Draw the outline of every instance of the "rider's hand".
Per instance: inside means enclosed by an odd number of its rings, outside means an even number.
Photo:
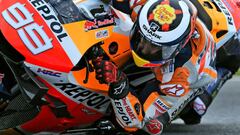
[[[109,96],[114,99],[120,99],[126,96],[129,92],[129,87],[128,80],[125,74],[119,70],[115,64],[110,61],[102,60],[101,58],[97,58],[97,59],[93,61],[95,70],[96,70],[96,79],[101,83],[109,84]]]
[[[124,74],[120,71],[118,69],[116,65],[109,61],[104,60],[100,60],[96,59],[94,63],[94,67],[96,71],[96,79],[99,80],[100,83],[104,83],[108,84],[112,83],[116,83],[122,79],[124,78],[121,78],[126,76],[121,74]]]

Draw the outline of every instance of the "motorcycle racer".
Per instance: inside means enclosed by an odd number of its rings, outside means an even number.
[[[219,89],[219,85],[221,85],[228,79],[229,79],[239,66],[235,69],[228,69],[221,67],[216,70],[215,66],[216,58],[215,60],[216,51],[215,40],[203,22],[197,16],[195,7],[191,2],[183,0],[178,1],[158,0],[154,1],[136,0],[124,1],[112,0],[111,3],[114,7],[126,13],[130,14],[135,23],[131,32],[131,48],[134,61],[137,66],[151,68],[156,78],[156,80],[146,85],[139,95],[129,87],[127,78],[114,64],[99,57],[95,60],[95,66],[97,74],[97,79],[102,83],[106,83],[110,85],[109,94],[112,99],[112,103],[116,114],[117,120],[122,127],[129,131],[133,131],[138,129],[142,129],[151,134],[161,134],[164,123],[160,117],[175,104],[183,105],[181,98],[185,96],[190,91],[197,88],[203,88],[205,92],[193,100],[185,109],[180,117],[184,120],[186,124],[196,124],[200,122],[201,117],[206,111]]]
[[[122,101],[124,102],[119,102],[117,101],[113,103],[116,104],[117,108],[116,111],[120,112],[121,114],[121,118],[125,120],[123,121],[126,121],[126,123],[131,124],[131,119],[136,120],[135,119],[137,118],[134,115],[133,111],[131,111],[131,106],[128,106],[128,104],[127,100]],[[118,73],[120,77],[117,80],[118,82],[122,80],[126,79],[126,77],[123,73],[118,71],[119,70],[112,70],[114,73]],[[100,68],[102,67],[101,62],[102,64],[102,58],[100,57],[96,59],[94,64],[96,68],[100,67]],[[151,85],[146,87],[145,89],[151,89],[151,87],[150,86],[155,86],[153,89],[156,87],[156,89],[159,89],[158,87],[159,83],[160,82],[156,81],[148,84]],[[136,113],[141,113],[141,104],[137,102],[134,107],[134,108],[136,111]],[[157,101],[157,102],[156,104],[153,105],[158,106],[157,104],[158,103],[160,106],[160,110],[156,113],[160,113],[158,112],[161,111],[162,108],[168,109],[169,107],[167,106],[162,104],[161,101]],[[153,129],[155,129],[155,127],[154,125],[158,126],[160,124],[156,121],[153,120],[148,123],[152,123],[152,125],[148,126],[148,128]],[[110,70],[114,67],[113,69],[117,69],[114,66],[107,62],[106,63],[104,62],[105,67],[107,67],[107,70]],[[148,97],[148,95],[144,92],[140,93],[143,95],[141,99],[140,97],[139,99],[141,102],[141,103],[144,102],[144,98]],[[137,96],[137,92],[136,94],[134,90],[131,90],[131,92],[132,94]],[[121,104],[124,104],[124,107],[127,108],[126,111],[123,110]],[[120,93],[121,91],[121,89],[118,89],[117,88],[117,92],[114,93],[116,94]],[[131,118],[130,120],[127,116],[127,115],[131,116]],[[100,76],[97,77],[101,80],[101,73]],[[171,97],[170,96],[168,97],[163,97],[167,99]],[[118,85],[113,83],[109,85]],[[196,34],[196,38],[198,37]],[[144,115],[145,112],[142,113]],[[98,72],[101,72],[101,68],[100,71]],[[151,94],[151,91],[149,90],[150,92]],[[180,50],[180,52],[179,55],[181,52]],[[111,75],[110,78],[111,80]],[[133,98],[135,101],[134,97]],[[66,17],[65,15],[64,17]],[[158,91],[160,90],[156,90]],[[131,130],[130,128],[129,130]],[[73,17],[74,19],[74,16]],[[111,96],[111,93],[110,94]],[[167,102],[166,103],[167,105]],[[146,114],[145,115],[146,117]],[[140,118],[141,120],[141,117]],[[147,117],[146,118],[147,120]],[[119,92],[118,91],[119,90]]]

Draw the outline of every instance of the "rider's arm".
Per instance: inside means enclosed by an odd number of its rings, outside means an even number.
[[[127,77],[123,72],[119,70],[115,64],[110,61],[105,60],[104,61],[102,57],[97,57],[93,62],[96,73],[96,77],[99,81],[100,83],[104,83],[109,85],[109,90],[108,94],[111,100],[112,105],[114,110],[117,122],[126,130],[129,131],[135,131],[142,128],[143,124],[142,108],[140,103],[138,99],[134,94],[134,93],[129,87],[129,83]]]

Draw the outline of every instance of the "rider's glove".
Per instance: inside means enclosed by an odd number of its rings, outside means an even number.
[[[97,59],[93,61],[95,70],[96,70],[96,79],[99,80],[100,83],[104,83],[109,84],[109,96],[114,99],[120,99],[126,96],[129,92],[129,87],[128,80],[125,74],[117,68],[117,66],[110,61],[102,60],[101,58],[97,58]]]

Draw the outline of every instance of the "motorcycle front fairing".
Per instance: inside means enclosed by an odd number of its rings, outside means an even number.
[[[0,10],[1,15],[0,20],[0,27],[1,31],[8,42],[11,49],[18,53],[22,58],[16,63],[9,60],[9,64],[15,76],[22,88],[22,90],[29,98],[30,103],[36,99],[44,101],[41,105],[37,104],[40,108],[38,115],[33,119],[25,123],[20,126],[23,130],[32,133],[44,131],[52,131],[57,132],[75,126],[82,126],[91,124],[105,115],[111,100],[106,95],[108,85],[99,84],[95,78],[94,72],[90,72],[88,78],[88,83],[84,83],[87,68],[77,68],[88,49],[97,44],[102,42],[102,47],[109,56],[115,63],[120,65],[127,61],[130,53],[127,33],[119,30],[115,23],[113,16],[105,15],[110,13],[104,8],[104,3],[98,3],[95,7],[91,7],[91,14],[96,15],[94,19],[86,20],[85,13],[80,10],[72,1],[62,1],[60,4],[48,3],[44,1],[8,0],[2,0]],[[109,48],[112,43],[119,45],[117,52],[109,54]],[[18,77],[24,73],[30,79],[32,86],[25,82],[21,83],[24,78]],[[22,73],[18,74],[18,68]],[[15,56],[9,58],[14,59]],[[79,9],[78,13],[75,12]],[[104,16],[106,18],[100,18]],[[116,36],[118,40],[115,40]]]

